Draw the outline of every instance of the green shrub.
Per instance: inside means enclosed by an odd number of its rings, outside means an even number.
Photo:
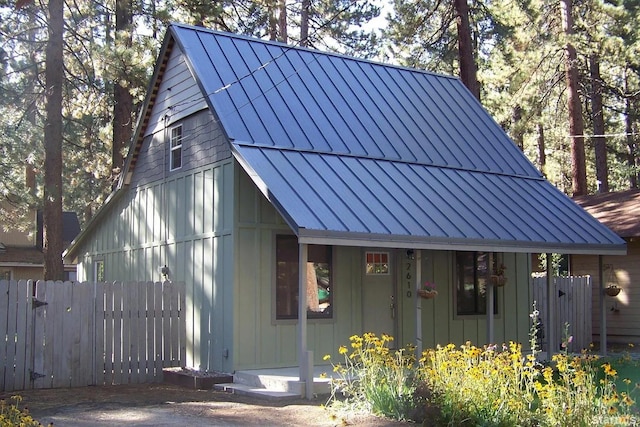
[[[351,344],[351,351],[345,346],[339,347],[339,353],[344,357],[344,361],[340,363],[333,363],[334,377],[331,382],[331,394],[328,404],[337,405],[341,402],[354,409],[358,409],[397,419],[408,419],[417,407],[416,384],[414,377],[415,351],[413,347],[392,351],[388,348],[388,344],[394,338],[383,334],[380,338],[371,333],[366,333],[362,336],[355,335],[350,338]],[[325,360],[330,360],[330,356],[325,356]]]

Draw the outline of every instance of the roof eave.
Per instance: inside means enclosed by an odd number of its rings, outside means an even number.
[[[63,260],[75,264],[75,260],[77,256],[77,251],[79,247],[87,238],[92,230],[107,213],[112,204],[120,198],[125,192],[126,187],[120,187],[113,191],[80,233],[76,237],[62,254]]]
[[[345,246],[439,250],[477,251],[525,253],[552,253],[598,255],[627,255],[626,244],[599,245],[595,244],[569,244],[534,242],[463,239],[452,239],[418,236],[378,235],[374,234],[320,231],[300,228],[296,231],[300,243]]]

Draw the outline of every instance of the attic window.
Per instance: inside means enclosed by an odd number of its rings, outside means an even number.
[[[170,170],[179,169],[182,165],[182,125],[178,125],[178,126],[171,128],[170,145]]]

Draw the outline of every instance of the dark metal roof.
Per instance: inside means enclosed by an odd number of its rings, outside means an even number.
[[[432,248],[450,248],[587,253],[625,253],[624,242],[543,179],[541,175],[458,79],[413,69],[397,67],[187,26],[173,24],[170,28],[212,110],[232,142],[235,157],[303,241],[342,244],[374,244],[384,246]]]

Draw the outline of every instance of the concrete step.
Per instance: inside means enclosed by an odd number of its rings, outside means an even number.
[[[263,396],[267,398],[283,398],[300,397],[305,395],[305,383],[300,381],[298,368],[275,368],[271,369],[261,369],[240,371],[236,371],[233,376],[233,384],[226,383],[215,387],[218,389],[238,393],[251,394],[255,396]],[[330,393],[330,378],[323,378],[323,373],[330,374],[331,370],[327,371],[328,367],[324,366],[315,367],[314,374],[313,392],[317,395],[325,395]]]
[[[258,387],[253,387],[248,385],[235,383],[227,383],[225,384],[216,384],[213,389],[241,395],[261,398],[267,400],[285,400],[298,399],[302,396],[298,393],[287,392],[285,391],[274,390]]]

